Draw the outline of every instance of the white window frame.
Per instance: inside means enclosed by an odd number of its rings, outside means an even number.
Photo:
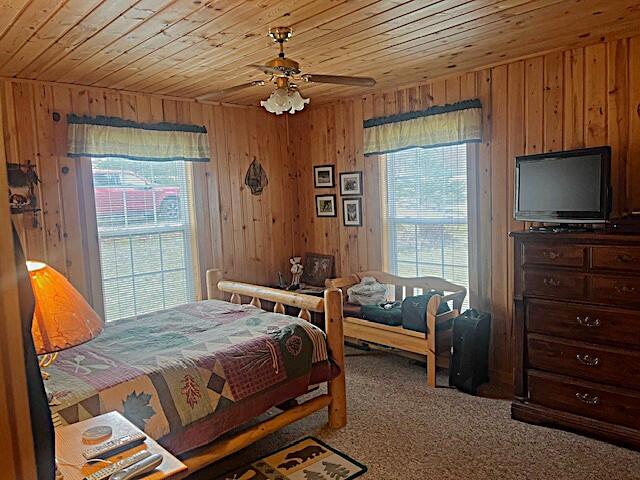
[[[76,165],[78,173],[79,189],[80,216],[84,221],[81,226],[83,241],[85,271],[89,288],[87,301],[101,317],[105,319],[105,312],[102,271],[94,189],[92,159],[88,157],[76,158]],[[185,176],[187,188],[190,189],[191,201],[185,208],[185,214],[189,215],[190,237],[187,248],[190,252],[191,266],[191,274],[187,277],[194,295],[194,300],[200,300],[202,296],[202,286],[200,280],[200,271],[197,222],[195,209],[196,193],[194,186],[193,169],[191,162],[187,162],[185,168]]]
[[[482,274],[480,270],[480,259],[478,250],[480,246],[479,237],[480,228],[478,216],[480,211],[479,202],[479,186],[480,182],[478,164],[479,148],[477,143],[466,143],[467,179],[467,224],[468,246],[468,295],[467,300],[471,307],[477,307],[482,294],[479,290],[479,279]],[[383,264],[384,270],[397,275],[397,262],[395,256],[395,249],[392,244],[396,241],[389,236],[390,228],[389,222],[393,218],[388,213],[389,206],[387,178],[388,172],[387,156],[383,154],[378,156],[378,160],[380,176],[380,206],[382,214],[382,240]],[[490,285],[486,285],[485,289],[490,289]],[[485,227],[490,230],[490,224]]]

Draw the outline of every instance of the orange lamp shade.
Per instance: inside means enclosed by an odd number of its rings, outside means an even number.
[[[32,325],[32,335],[37,355],[52,353],[82,344],[98,336],[104,328],[104,322],[80,294],[64,276],[51,267],[41,262],[27,261],[27,266],[35,299],[35,310]]]

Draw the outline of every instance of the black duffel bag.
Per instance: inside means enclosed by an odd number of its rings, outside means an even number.
[[[467,393],[475,395],[480,385],[489,381],[488,368],[488,359],[491,324],[491,314],[473,309],[469,309],[453,320],[451,354],[449,374],[449,384]]]
[[[432,296],[436,294],[443,295],[443,291],[437,291],[433,290],[421,295],[411,296],[406,297],[402,302],[402,327],[406,329],[418,332],[425,333],[427,329],[426,318],[427,305]],[[442,302],[438,309],[437,314],[447,313],[450,309],[446,302]]]

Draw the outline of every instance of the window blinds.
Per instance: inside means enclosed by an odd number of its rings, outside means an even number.
[[[105,313],[105,319],[109,321],[172,307],[194,300],[191,222],[190,217],[191,194],[185,161],[148,162],[111,158],[92,158],[92,165]]]
[[[384,215],[387,232],[387,254],[388,268],[396,275],[412,277],[417,276],[438,276],[469,288],[467,193],[467,145],[459,145],[429,148],[410,148],[383,156],[386,168],[386,198]]]

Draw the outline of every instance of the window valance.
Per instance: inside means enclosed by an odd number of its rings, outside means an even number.
[[[476,99],[442,106],[435,106],[425,110],[371,119],[364,122],[364,155],[375,155],[395,152],[403,149],[419,147],[424,148],[437,147],[470,142],[480,142],[482,138],[482,113],[480,100]]]
[[[148,161],[170,161],[177,160],[199,162],[207,162],[211,158],[207,130],[204,126],[163,123],[148,124],[135,122],[115,117],[92,117],[69,114],[67,118],[68,122],[68,148],[70,157],[84,157],[103,158],[108,157]]]

